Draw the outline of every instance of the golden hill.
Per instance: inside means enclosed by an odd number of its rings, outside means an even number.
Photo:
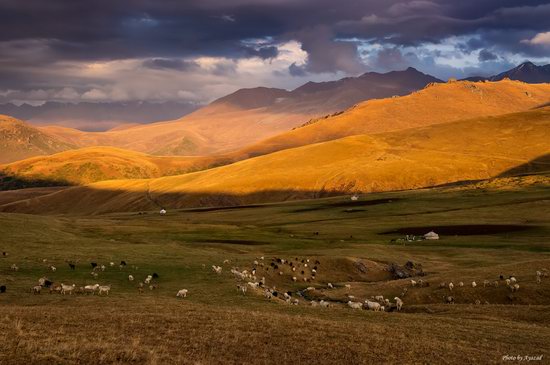
[[[47,156],[36,157],[0,166],[0,174],[16,178],[23,184],[27,182],[40,181],[58,184],[73,185],[85,184],[104,180],[123,179],[150,178],[179,174],[189,171],[190,166],[193,162],[194,157],[169,157],[153,156],[137,152],[110,147],[88,147],[59,153]]]
[[[71,188],[49,195],[5,205],[0,209],[9,212],[82,214],[155,209],[162,206],[170,209],[193,206],[232,205],[316,197],[341,193],[384,191],[421,188],[459,181],[485,179],[500,175],[513,168],[530,162],[549,153],[550,107],[526,112],[479,118],[375,135],[360,135],[286,150],[205,171],[156,179],[109,181]],[[544,158],[538,166],[539,171],[549,170]]]
[[[6,163],[31,157],[41,155],[46,155],[74,148],[74,146],[61,141],[54,137],[49,136],[36,128],[32,127],[21,121],[5,115],[0,115],[0,163]]]
[[[97,146],[110,146],[158,155],[205,155],[238,149],[248,144],[274,135],[290,129],[311,118],[313,114],[277,113],[271,113],[264,108],[252,109],[243,109],[230,105],[222,103],[206,107],[175,121],[161,122],[101,132],[88,132],[57,126],[40,127],[42,131],[50,135],[80,147]]]
[[[245,156],[257,156],[284,149],[332,140],[353,135],[370,134],[414,128],[464,119],[525,111],[550,102],[550,84],[529,84],[518,81],[503,80],[498,82],[473,82],[463,81],[432,84],[422,90],[402,97],[372,100],[361,103],[339,115],[321,119],[296,129],[265,140],[241,150],[239,154]]]

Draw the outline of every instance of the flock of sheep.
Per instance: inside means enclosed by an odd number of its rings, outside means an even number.
[[[36,295],[41,294],[45,288],[52,294],[72,295],[75,294],[109,295],[111,289],[111,285],[91,284],[79,287],[75,284],[56,283],[44,276],[39,278],[37,284],[31,287],[30,292]],[[159,278],[157,272],[146,276],[144,280],[138,283],[137,288],[139,293],[143,293],[144,288],[148,287],[150,291],[158,288],[158,284],[154,281]],[[90,262],[92,270],[90,274],[94,279],[98,278],[100,273],[106,271],[108,267],[112,268],[116,266],[115,262],[111,262],[107,265],[99,264],[96,262]],[[57,272],[57,267],[53,265],[47,264],[48,260],[43,258],[42,262],[47,265],[47,269],[53,273]],[[186,298],[188,289],[182,289],[177,292],[176,297]],[[66,261],[71,271],[76,270],[76,262],[72,261]],[[118,266],[120,271],[127,267],[126,261],[122,260]],[[10,266],[11,271],[18,272],[20,268],[16,263]],[[7,289],[6,285],[0,285],[0,293],[5,293]],[[135,280],[134,275],[130,274],[127,276],[129,283]],[[136,265],[131,268],[136,271],[139,269]],[[4,257],[8,256],[7,252],[3,252]]]
[[[312,282],[316,280],[316,276],[321,267],[321,261],[307,258],[295,259],[272,258],[269,263],[262,256],[255,259],[250,269],[241,270],[237,267],[230,268],[230,273],[238,280],[237,289],[245,296],[249,290],[270,300],[277,300],[288,304],[299,305],[301,301],[314,307],[329,307],[339,302],[321,299],[317,301],[312,299],[312,295],[317,289],[326,290],[334,289],[336,285],[329,283],[321,287],[310,286],[305,289],[293,292],[279,289],[274,285],[267,286],[265,275],[260,277],[260,272],[264,275],[270,274],[275,277],[280,276],[281,280],[285,280],[285,273],[290,277],[289,282]],[[399,297],[394,297],[394,303],[381,295],[373,296],[363,302],[355,301],[355,297],[349,294],[351,284],[339,285],[348,290],[347,301],[347,306],[352,309],[363,309],[377,312],[394,311],[401,311],[404,304],[403,299],[407,294],[408,290],[417,287],[429,287],[430,283],[422,279],[410,279],[410,288],[405,287]],[[38,279],[38,283],[31,288],[32,294],[39,294],[46,288],[52,293],[58,293],[64,295],[80,294],[109,295],[111,289],[111,285],[92,284],[78,287],[74,284],[55,283],[44,276]],[[507,279],[501,274],[498,281],[483,280],[483,287],[496,287],[503,286],[512,292],[517,292],[520,288],[517,278],[511,274]],[[438,288],[448,290],[449,294],[444,296],[444,301],[449,304],[456,302],[452,294],[457,289],[465,286],[465,282],[461,281],[456,284],[452,282],[441,282]],[[137,284],[138,293],[143,293],[144,288],[151,290],[158,288],[158,274],[152,273]],[[97,279],[100,273],[116,266],[113,261],[106,265],[90,262],[92,269],[90,275]],[[536,270],[536,282],[540,284],[543,278],[549,277],[547,269]],[[189,293],[188,289],[180,289],[176,294],[176,298],[186,298]],[[212,265],[211,269],[216,275],[221,275],[223,271],[223,266]],[[55,266],[47,264],[47,259],[41,260],[53,274],[58,270]],[[66,261],[72,271],[76,269],[76,262]],[[119,270],[123,271],[127,265],[125,261],[120,261]],[[19,271],[19,265],[12,264],[10,268],[15,272]],[[7,291],[6,285],[0,285],[0,294]],[[133,274],[127,276],[129,282],[136,280]],[[468,285],[474,288],[478,286],[475,280]],[[224,260],[223,265],[229,264],[230,260]],[[137,271],[137,266],[132,266],[133,270]],[[476,304],[481,304],[480,300],[476,300]],[[8,257],[5,251],[2,256]],[[204,270],[206,265],[202,264]]]

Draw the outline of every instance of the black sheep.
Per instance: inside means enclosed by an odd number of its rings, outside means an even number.
[[[278,297],[278,292],[277,291],[273,291],[272,294],[273,296]]]
[[[44,287],[45,287],[49,288],[53,283],[53,282],[49,280],[45,280],[44,283]]]
[[[128,264],[124,261],[121,261],[120,264],[120,266],[125,266]]]
[[[92,268],[96,268],[98,266],[96,262],[91,262],[91,264]]]
[[[6,287],[5,285],[1,285],[0,288],[0,293],[5,293],[6,291]]]
[[[316,259],[315,264],[319,265],[321,263],[317,260]]]
[[[291,297],[292,296],[292,292],[290,291],[289,290],[286,294]]]
[[[279,258],[276,259],[277,263],[281,264],[282,262],[283,261]]]
[[[158,279],[159,277],[160,276],[156,273],[153,273],[152,276],[153,279]]]
[[[275,264],[274,267],[274,269],[278,269],[278,265]]]
[[[500,280],[504,280],[504,277],[501,273],[500,278]]]
[[[71,263],[68,263],[68,265],[69,265],[71,270],[75,270],[75,264]]]
[[[305,272],[302,270],[301,273],[303,276]]]

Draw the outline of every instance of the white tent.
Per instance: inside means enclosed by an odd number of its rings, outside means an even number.
[[[429,232],[422,237],[427,240],[437,240],[439,239],[439,235],[433,231],[431,231]]]

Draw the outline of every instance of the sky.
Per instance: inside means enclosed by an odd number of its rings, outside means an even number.
[[[546,0],[375,0],[46,0],[0,0],[0,102],[39,104],[48,101],[182,101],[202,104],[244,87],[265,86],[292,89],[308,81],[326,81],[373,71],[382,72],[413,67],[442,79],[496,74],[528,60],[538,64],[550,63],[550,2]]]

